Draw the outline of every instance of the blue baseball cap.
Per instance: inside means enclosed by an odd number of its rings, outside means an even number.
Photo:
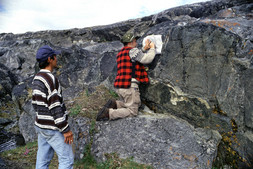
[[[40,62],[44,61],[48,59],[48,57],[55,55],[57,55],[61,53],[60,51],[53,50],[50,46],[46,45],[38,49],[36,56],[37,61]]]

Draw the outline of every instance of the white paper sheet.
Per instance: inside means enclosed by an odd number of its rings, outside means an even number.
[[[154,43],[156,48],[156,54],[161,54],[162,46],[163,44],[162,39],[162,35],[150,35],[148,36],[143,39],[143,46],[145,46],[145,42],[147,38],[148,39]]]

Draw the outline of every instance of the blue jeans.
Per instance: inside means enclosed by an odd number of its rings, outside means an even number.
[[[59,169],[73,169],[74,157],[71,144],[66,144],[64,141],[64,137],[62,133],[58,131],[54,130],[42,129],[36,126],[35,127],[35,128],[38,134],[38,149],[37,154],[36,169],[48,169],[51,160],[53,157],[55,151],[57,153],[59,165]]]

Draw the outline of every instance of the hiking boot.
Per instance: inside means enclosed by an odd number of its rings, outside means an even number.
[[[96,121],[105,121],[109,120],[109,109],[108,108],[104,106],[99,112],[97,116]]]
[[[115,100],[111,99],[109,99],[105,105],[105,107],[115,109],[117,109],[117,104]]]

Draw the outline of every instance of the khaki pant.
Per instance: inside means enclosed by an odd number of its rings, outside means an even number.
[[[116,101],[117,105],[117,109],[109,109],[109,116],[110,120],[114,120],[115,119],[129,117],[138,115],[138,109],[140,106],[141,105],[140,94],[138,86],[136,87],[131,87],[127,89],[125,89],[121,88],[116,91],[120,97],[122,101]]]

